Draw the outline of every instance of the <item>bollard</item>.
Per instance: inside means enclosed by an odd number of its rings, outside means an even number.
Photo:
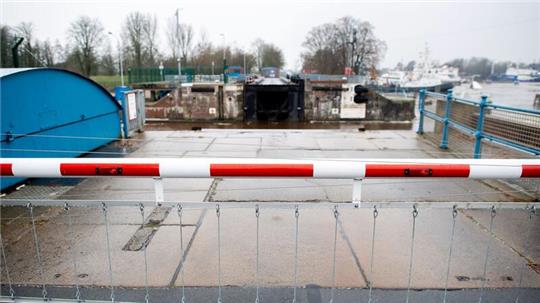
[[[448,147],[448,130],[450,113],[451,107],[451,103],[453,99],[453,94],[452,90],[448,90],[448,93],[446,99],[445,113],[444,115],[443,124],[442,141],[441,139],[440,149],[447,149]]]
[[[479,104],[479,114],[477,122],[477,128],[475,134],[474,156],[475,160],[481,158],[482,140],[483,136],[483,132],[485,113],[485,108],[487,104],[487,96],[483,95]]]
[[[424,118],[425,98],[425,89],[421,89],[419,92],[419,114],[420,114],[418,127],[417,134],[423,134],[424,130],[423,129],[424,122]]]

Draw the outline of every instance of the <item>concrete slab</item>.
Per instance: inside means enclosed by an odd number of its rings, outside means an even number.
[[[251,151],[194,151],[186,152],[183,157],[186,158],[253,158],[257,157],[258,151],[255,150]]]
[[[317,138],[316,140],[321,150],[375,150],[380,149],[379,147],[369,140],[366,139],[362,140],[355,140],[351,138],[349,141],[347,138]]]
[[[94,200],[96,199],[121,200],[137,200],[146,201],[155,199],[154,182],[151,178],[116,178],[90,178],[85,180],[78,186],[72,189],[61,196],[64,199],[73,199],[77,200],[86,199]],[[193,201],[191,202],[202,201],[212,181],[211,179],[163,179],[164,191],[165,200]]]
[[[26,233],[16,241],[11,241],[5,247],[12,283],[27,284],[41,284],[66,285],[75,283],[73,260],[70,249],[70,236],[66,218],[57,218],[54,223],[45,224],[40,220],[37,230],[43,269],[43,280],[41,279],[33,242],[33,235],[31,231]],[[109,285],[105,227],[103,223],[103,216],[100,210],[93,210],[93,214],[73,214],[73,235],[76,242],[75,247],[78,268],[76,281],[81,285],[96,285],[105,286]],[[109,215],[110,219],[109,234],[110,238],[113,275],[113,286],[144,286],[144,256],[143,251],[125,251],[121,249],[140,225],[133,222],[136,215],[133,210],[115,210],[111,208]],[[178,226],[161,226],[147,249],[149,269],[149,285],[154,286],[168,285],[180,260],[179,230]],[[24,228],[29,229],[31,225],[27,223],[4,227],[2,231],[3,235],[12,233],[14,229]],[[185,244],[192,235],[194,228],[188,225],[184,227]],[[132,220],[119,222],[121,217],[131,213]],[[101,222],[89,218],[100,219]],[[6,281],[5,273],[2,280]]]
[[[283,179],[279,178],[259,180],[250,183],[250,179],[239,178],[231,178],[220,181],[213,201],[233,202],[238,201],[270,201],[337,202],[349,202],[352,198],[352,181],[348,180],[300,179]],[[417,202],[426,201],[519,201],[519,197],[512,193],[504,194],[478,181],[464,180],[454,180],[432,179],[416,180],[368,179],[363,181],[362,197],[367,201],[413,201]]]
[[[243,151],[241,152],[250,151],[255,151],[261,149],[262,142],[262,138],[258,137],[259,138],[217,138],[212,142],[207,150],[212,152],[219,151]]]
[[[338,227],[336,281],[338,287],[366,287],[366,280],[373,281],[376,288],[407,288],[412,226],[412,217],[409,210],[385,210],[378,216],[373,278],[369,275],[372,225],[372,212],[365,210],[342,210]],[[451,211],[424,210],[417,219],[412,278],[412,288],[442,288],[445,283],[451,224]],[[331,210],[300,210],[298,282],[302,285],[314,284],[326,287],[332,287],[333,235],[335,222]],[[260,216],[260,280],[263,286],[289,286],[294,276],[294,210],[263,210]],[[255,284],[255,218],[253,210],[235,210],[221,211],[221,268],[223,285],[249,286]],[[450,288],[480,288],[486,247],[489,236],[466,217],[458,216],[449,284]],[[213,211],[207,215],[186,262],[186,285],[215,285],[217,281],[217,218]],[[493,241],[488,266],[487,287],[515,287],[525,260],[498,241]],[[528,267],[524,273],[529,287],[540,287],[540,276]],[[457,277],[467,277],[466,282]]]

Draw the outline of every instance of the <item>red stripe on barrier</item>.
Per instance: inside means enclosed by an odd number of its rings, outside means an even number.
[[[216,177],[239,176],[268,177],[313,177],[313,164],[210,164],[210,175]]]
[[[531,178],[540,178],[540,165],[523,165],[522,168],[522,172],[521,177],[524,178],[528,177]]]
[[[4,163],[0,164],[0,176],[13,176],[12,165],[11,163]]]
[[[60,165],[60,171],[62,176],[139,176],[159,176],[159,164],[147,164],[103,163],[86,163],[82,164],[72,163],[64,163]]]
[[[366,164],[366,177],[469,177],[470,169],[470,165],[452,164],[445,165],[437,164]]]

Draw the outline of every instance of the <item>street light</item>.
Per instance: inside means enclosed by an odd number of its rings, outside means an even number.
[[[124,80],[123,67],[123,53],[122,48],[123,50],[123,45],[121,39],[117,39],[110,30],[108,33],[108,34],[116,40],[119,48],[118,52],[119,56],[120,67],[121,85],[122,86],[126,85],[125,84]]]
[[[223,55],[223,60],[227,59],[226,58],[225,47],[225,35],[224,33],[220,33],[220,35],[222,38]]]
[[[219,35],[222,36],[223,40],[223,81],[225,85],[227,82],[226,65],[226,61],[225,44],[225,35],[226,34],[222,33]]]
[[[244,71],[244,75],[247,75],[246,62],[246,50],[244,47],[243,54],[243,59]]]
[[[182,9],[176,9],[176,14],[175,12],[176,20],[176,36],[178,44],[178,57],[177,61],[178,65],[178,82],[181,83],[181,58],[182,60],[181,53],[180,34],[180,29],[179,14]]]
[[[160,75],[161,81],[164,81],[163,76],[164,78],[163,73],[164,67],[163,62],[160,62],[159,68],[160,72]]]

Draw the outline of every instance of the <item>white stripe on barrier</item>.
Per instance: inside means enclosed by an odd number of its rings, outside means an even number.
[[[12,170],[14,176],[31,177],[61,177],[60,168],[60,162],[55,159],[52,161],[48,161],[48,159],[36,158],[26,158],[22,159],[21,158],[17,159],[0,159],[3,161],[0,163],[13,163]]]
[[[522,173],[522,165],[507,166],[503,166],[475,165],[470,165],[470,171],[469,178],[477,178],[479,179],[484,178],[488,179],[489,178],[507,178],[511,179],[520,178]]]
[[[365,178],[365,164],[361,162],[351,162],[329,161],[321,161],[315,163],[314,167],[313,178],[339,178],[345,179]]]
[[[208,159],[190,159],[189,161],[185,161],[179,162],[178,159],[159,159],[160,169],[160,176],[164,178],[172,177],[197,178],[210,178],[210,171],[209,167],[210,163]]]

